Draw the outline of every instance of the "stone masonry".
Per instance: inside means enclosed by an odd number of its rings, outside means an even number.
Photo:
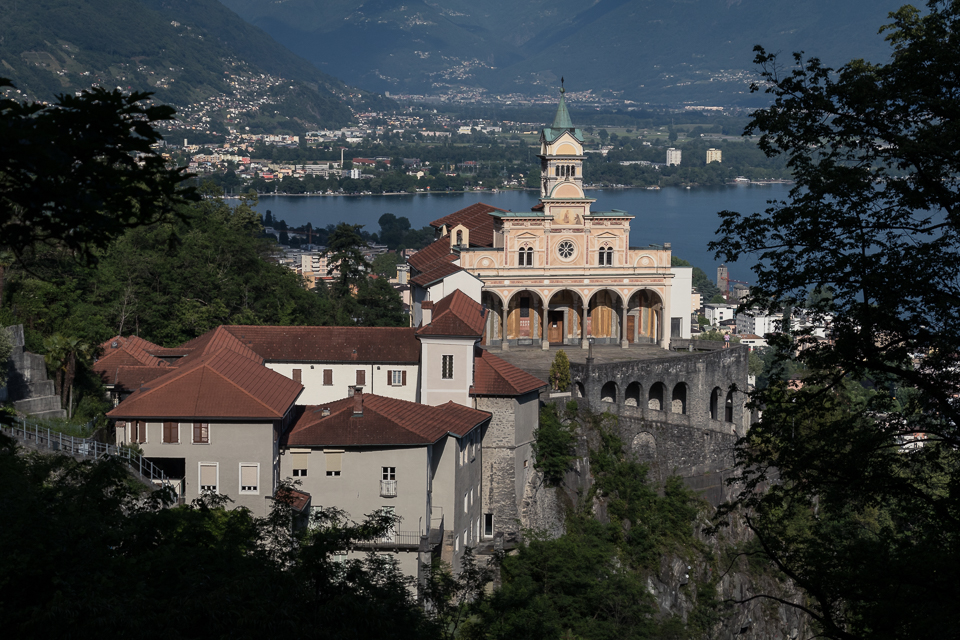
[[[13,350],[10,357],[8,382],[6,387],[8,399],[13,401],[14,407],[17,411],[40,418],[57,417],[66,417],[66,411],[61,409],[60,398],[56,395],[54,382],[47,378],[46,365],[43,356],[25,350],[25,339],[22,325],[16,325],[6,328],[12,340]]]

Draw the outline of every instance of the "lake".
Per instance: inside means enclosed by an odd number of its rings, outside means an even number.
[[[597,201],[591,208],[596,211],[623,210],[634,216],[631,226],[631,246],[672,243],[673,255],[687,260],[705,270],[708,276],[715,280],[717,267],[720,263],[707,249],[707,243],[714,239],[719,225],[718,211],[727,210],[750,213],[766,209],[768,199],[786,199],[790,186],[781,184],[768,185],[742,185],[711,188],[664,188],[658,191],[642,189],[617,189],[591,190],[586,193]],[[513,211],[526,211],[538,202],[536,191],[503,191],[498,193],[484,192],[347,196],[261,196],[256,208],[261,214],[270,210],[275,218],[283,219],[288,225],[299,226],[309,222],[318,227],[344,222],[364,225],[367,231],[379,231],[378,219],[385,213],[408,217],[413,228],[420,228],[439,218],[478,202]],[[750,281],[752,258],[746,257],[729,266],[731,279]]]

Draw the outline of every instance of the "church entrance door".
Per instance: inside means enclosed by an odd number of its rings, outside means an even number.
[[[550,343],[563,344],[564,330],[564,312],[551,310],[548,317],[548,339]]]
[[[627,329],[626,338],[629,343],[634,343],[635,339],[636,331],[636,317],[630,314],[627,318]]]

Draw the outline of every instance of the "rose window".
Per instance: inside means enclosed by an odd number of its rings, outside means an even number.
[[[568,240],[563,240],[558,246],[558,253],[561,258],[566,259],[571,258],[574,254],[575,250],[575,246],[572,242]]]

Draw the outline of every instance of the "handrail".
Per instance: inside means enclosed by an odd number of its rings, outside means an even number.
[[[25,418],[21,418],[15,425],[3,425],[2,430],[25,442],[31,442],[38,448],[43,448],[85,458],[98,459],[108,456],[117,457],[143,478],[158,483],[162,486],[171,486],[170,481],[162,470],[141,455],[134,454],[130,449],[122,449],[115,445],[106,444],[87,438],[71,436],[42,427],[38,423],[29,424]]]

